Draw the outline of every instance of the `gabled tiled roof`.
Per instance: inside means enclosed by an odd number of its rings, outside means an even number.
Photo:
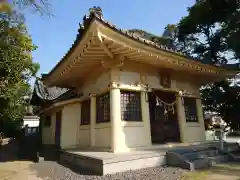
[[[34,90],[39,98],[45,100],[53,100],[59,97],[68,91],[70,90],[66,88],[52,87],[48,87],[43,84],[42,81],[38,80],[37,79],[34,86]]]
[[[161,44],[158,42],[154,42],[153,39],[149,39],[148,35],[151,34],[144,31],[145,35],[143,35],[139,34],[139,30],[135,29],[136,30],[125,30],[117,27],[113,24],[105,20],[103,16],[102,9],[99,7],[94,6],[94,7],[89,9],[89,15],[85,15],[83,18],[83,23],[79,25],[78,33],[75,40],[72,45],[68,51],[65,55],[51,71],[49,74],[51,74],[64,60],[68,58],[68,57],[75,48],[85,34],[91,23],[91,21],[96,20],[100,22],[104,25],[121,34],[127,37],[144,44],[155,48],[159,50],[175,54],[189,59],[190,60],[194,60],[199,61],[199,60],[195,58],[188,55],[189,54],[184,53],[173,47],[170,47],[166,45]],[[201,61],[201,63],[206,63],[202,61]],[[225,68],[224,65],[223,68]]]
[[[52,103],[60,102],[63,101],[68,100],[81,96],[81,93],[79,96],[78,94],[76,90],[77,89],[72,89],[70,90],[69,90],[65,93],[61,95],[52,101]]]
[[[153,41],[143,37],[144,36],[139,35],[139,33],[132,30],[126,30],[119,28],[118,28],[113,24],[103,19],[102,9],[99,7],[97,7],[93,6],[95,7],[89,9],[89,15],[85,15],[83,18],[83,23],[81,24],[80,22],[79,26],[78,33],[75,40],[72,45],[68,51],[65,55],[51,71],[49,74],[51,74],[64,60],[68,58],[71,53],[76,47],[77,45],[83,37],[88,28],[91,23],[92,20],[97,20],[106,26],[114,30],[127,37],[137,41],[161,50],[177,54],[181,56],[184,56],[188,58],[192,58],[176,50],[175,48],[170,48],[157,42],[153,42]]]
[[[43,84],[41,80],[36,80],[34,86],[34,88],[31,100],[31,104],[34,105],[39,105],[43,102],[54,103],[74,98],[78,96],[77,92],[75,89],[71,89],[56,87],[48,87]]]

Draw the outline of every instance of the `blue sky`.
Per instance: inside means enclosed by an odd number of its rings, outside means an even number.
[[[26,15],[26,22],[29,33],[32,37],[33,41],[39,48],[33,53],[34,61],[39,62],[41,67],[39,74],[44,73],[48,73],[63,56],[68,50],[75,39],[78,27],[84,15],[88,13],[88,9],[93,6],[100,6],[103,11],[104,18],[117,26],[121,28],[128,29],[136,28],[145,30],[153,33],[157,35],[161,35],[166,24],[177,23],[181,17],[187,14],[187,8],[193,4],[195,0],[151,0],[147,1],[139,0],[123,0],[119,1],[101,0],[90,0],[86,1],[76,0],[52,0],[52,13],[54,16],[49,18],[45,16],[42,17],[38,14],[28,11]]]

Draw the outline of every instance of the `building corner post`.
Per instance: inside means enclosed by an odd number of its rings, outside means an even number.
[[[95,146],[95,127],[97,114],[96,103],[96,96],[95,94],[91,94],[90,97],[90,146],[93,147]]]
[[[177,94],[176,98],[177,114],[179,127],[180,137],[181,143],[185,143],[186,142],[186,138],[184,137],[186,137],[185,133],[186,125],[186,119],[184,107],[183,100],[182,96],[178,95]]]
[[[202,141],[205,141],[206,139],[205,126],[203,113],[202,104],[201,98],[197,98],[196,100],[197,114],[199,123],[201,128],[202,136]]]
[[[115,153],[121,151],[121,149],[120,145],[122,144],[121,141],[121,113],[120,94],[120,90],[117,86],[117,84],[115,88],[115,84],[112,84],[110,90],[110,115],[111,133],[111,151]]]
[[[146,91],[142,91],[141,94],[141,106],[142,118],[144,125],[145,131],[147,138],[147,142],[146,142],[147,144],[145,145],[150,146],[152,145],[151,136],[150,118],[149,110],[148,95]]]

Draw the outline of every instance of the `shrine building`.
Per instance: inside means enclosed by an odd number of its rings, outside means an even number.
[[[156,144],[205,142],[205,133],[202,104],[199,90],[200,86],[236,76],[237,71],[230,69],[202,63],[174,49],[157,42],[144,31],[140,30],[123,30],[108,22],[104,19],[101,9],[95,7],[90,9],[89,15],[84,16],[83,21],[80,25],[76,39],[66,54],[48,74],[43,75],[41,79],[36,80],[31,104],[40,107],[38,111],[40,118],[42,141],[43,145],[51,145],[61,149],[78,148],[96,149],[100,151],[119,152],[128,152],[139,148],[152,146]]]

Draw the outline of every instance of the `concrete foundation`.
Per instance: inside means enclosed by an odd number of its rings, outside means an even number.
[[[140,169],[150,167],[162,166],[166,164],[166,151],[160,150],[162,151],[137,151],[126,153],[121,153],[99,152],[81,151],[77,150],[70,150],[66,151],[60,151],[60,163],[64,164],[65,163],[77,166],[84,169],[88,170],[98,175],[102,175],[111,174],[124,171]]]

